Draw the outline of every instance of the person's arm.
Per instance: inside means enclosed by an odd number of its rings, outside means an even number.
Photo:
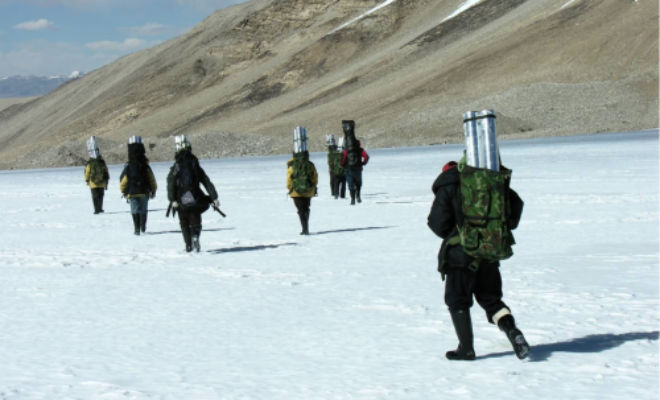
[[[438,236],[444,239],[444,238],[448,237],[455,227],[456,223],[453,210],[451,197],[455,190],[455,188],[453,191],[451,186],[445,186],[439,188],[437,192],[427,219],[427,223],[430,229]]]
[[[365,150],[363,148],[362,150],[362,156],[363,160],[362,165],[367,165],[367,164],[369,160],[369,156]]]

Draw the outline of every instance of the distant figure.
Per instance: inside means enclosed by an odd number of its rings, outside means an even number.
[[[131,210],[134,226],[134,234],[139,236],[141,232],[146,232],[146,227],[148,208],[148,200],[155,197],[157,188],[157,184],[145,153],[145,149],[140,136],[131,136],[128,142],[128,160],[120,176],[120,190],[123,196],[127,198],[130,203]]]
[[[172,208],[178,212],[180,225],[185,245],[186,252],[191,252],[194,248],[198,253],[200,250],[200,237],[202,229],[202,219],[201,214],[207,210],[211,203],[217,209],[220,205],[215,187],[200,165],[198,159],[192,152],[190,141],[186,135],[175,136],[175,162],[171,168],[167,177],[167,186],[168,198],[171,203]],[[200,184],[204,186],[208,195],[201,190]]]
[[[502,174],[492,171],[465,166],[464,158],[459,165],[454,160],[446,164],[432,186],[435,197],[428,219],[428,227],[443,240],[438,257],[438,269],[445,281],[445,298],[459,342],[457,349],[445,353],[448,360],[475,360],[470,309],[473,304],[473,296],[485,311],[488,321],[496,325],[505,333],[518,357],[522,359],[529,355],[529,347],[522,333],[516,326],[509,307],[503,302],[502,284],[498,260],[509,257],[512,253],[510,245],[514,243],[510,230],[517,228],[522,213],[523,203],[519,196],[509,187],[506,173]]]
[[[287,162],[287,186],[290,196],[293,200],[297,210],[302,228],[301,235],[309,235],[309,221],[311,201],[311,197],[315,196],[317,192],[318,175],[315,166],[309,159],[309,154],[307,150],[307,137],[305,128],[300,126],[295,128],[293,135],[294,145],[293,157]]]
[[[330,176],[331,195],[336,199],[340,197],[345,198],[345,191],[346,181],[344,169],[341,165],[342,151],[340,151],[335,141],[335,135],[326,135],[326,142],[328,146],[328,152],[327,156],[329,176]],[[343,143],[343,138],[341,140]]]
[[[363,166],[368,164],[369,156],[361,146],[360,141],[356,139],[355,132],[355,122],[352,120],[343,120],[342,125],[343,131],[345,135],[345,139],[344,143],[346,147],[343,152],[342,159],[340,165],[345,168],[345,175],[349,188],[351,199],[351,205],[356,205],[356,199],[359,204],[361,200],[362,174]]]
[[[107,188],[109,178],[109,174],[107,166],[100,153],[98,145],[95,136],[91,136],[87,142],[87,148],[89,156],[90,157],[86,164],[84,173],[85,181],[90,188],[93,202],[94,214],[104,213],[103,204],[104,193]]]

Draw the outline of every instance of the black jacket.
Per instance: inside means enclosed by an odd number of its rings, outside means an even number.
[[[192,163],[193,185],[192,190],[195,198],[200,200],[199,207],[201,211],[208,209],[208,203],[218,199],[218,194],[213,184],[200,165],[196,156],[187,150],[183,150],[177,153],[175,163],[171,168],[167,177],[167,183],[168,199],[170,202],[179,201],[182,193],[179,193],[179,185],[177,181],[179,177],[179,173],[187,162]],[[200,188],[200,183],[206,190],[208,197]]]
[[[448,268],[464,268],[471,264],[474,259],[466,254],[460,245],[448,246],[447,241],[458,234],[457,226],[463,226],[463,217],[461,209],[461,202],[458,167],[454,167],[438,175],[432,186],[432,190],[435,196],[427,222],[430,229],[443,240],[438,258],[438,269],[442,274]],[[514,190],[509,189],[509,195],[510,213],[509,217],[510,229],[515,229],[518,225],[522,212],[523,202]]]

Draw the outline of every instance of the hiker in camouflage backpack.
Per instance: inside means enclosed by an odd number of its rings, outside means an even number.
[[[194,248],[198,253],[200,250],[200,237],[202,230],[202,215],[212,203],[215,209],[219,209],[220,204],[215,187],[199,163],[198,159],[192,152],[190,141],[186,135],[175,136],[175,161],[167,177],[167,184],[168,198],[173,209],[178,212],[180,225],[185,245],[186,252],[191,252]],[[208,195],[204,194],[199,185],[203,185]]]
[[[302,127],[297,127],[294,131],[294,151],[293,156],[287,163],[287,180],[286,185],[290,196],[293,200],[297,210],[302,228],[301,235],[309,235],[309,220],[310,214],[311,198],[317,194],[318,175],[315,166],[309,159],[309,155],[306,144],[306,130]]]
[[[140,232],[145,232],[148,212],[148,201],[156,196],[157,184],[148,160],[145,155],[145,149],[140,136],[131,136],[128,142],[128,160],[120,176],[120,190],[122,194],[129,201],[134,227],[134,235],[140,235]]]
[[[521,331],[517,328],[509,307],[503,302],[502,284],[498,261],[487,261],[477,260],[466,253],[459,237],[459,231],[465,222],[465,216],[463,211],[459,169],[457,162],[451,161],[442,168],[442,172],[431,186],[435,197],[428,219],[428,227],[443,240],[438,257],[438,268],[445,281],[445,302],[448,307],[459,342],[458,349],[446,352],[446,357],[451,360],[475,360],[470,309],[473,304],[473,296],[485,311],[488,321],[496,325],[504,332],[511,343],[518,358],[525,358],[529,353],[529,347]],[[515,191],[507,187],[508,191],[507,221],[509,230],[517,228],[522,213],[523,203]]]
[[[355,122],[352,120],[342,120],[342,128],[345,135],[345,147],[340,165],[345,169],[346,180],[348,185],[351,198],[351,205],[355,205],[356,201],[361,204],[362,171],[364,166],[369,162],[369,156],[361,146],[361,142],[355,138]]]
[[[88,153],[90,157],[87,162],[85,167],[84,174],[85,181],[91,191],[94,210],[94,214],[104,213],[103,204],[104,193],[107,189],[107,185],[109,180],[109,174],[107,166],[101,154],[94,135],[87,141]]]
[[[327,153],[328,168],[330,179],[331,195],[336,199],[340,197],[345,199],[345,193],[346,181],[344,169],[341,165],[342,151],[340,151],[336,143],[334,135],[326,135],[326,142],[328,146],[328,155]]]

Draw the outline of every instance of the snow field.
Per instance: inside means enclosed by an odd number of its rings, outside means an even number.
[[[0,245],[0,344],[0,399],[427,399],[451,396],[457,399],[494,398],[543,399],[657,399],[658,386],[658,131],[501,142],[503,164],[513,169],[512,185],[526,203],[512,258],[501,263],[505,298],[533,349],[529,361],[517,360],[503,334],[487,322],[478,304],[472,308],[477,362],[448,362],[443,353],[456,346],[456,338],[443,299],[443,284],[435,268],[440,241],[425,225],[433,197],[429,187],[446,161],[460,158],[463,146],[449,145],[421,148],[368,150],[372,158],[364,173],[363,203],[354,207],[330,197],[325,153],[312,154],[320,176],[319,196],[312,199],[309,237],[300,236],[298,217],[285,189],[286,156],[201,161],[217,188],[226,219],[210,211],[203,215],[202,254],[185,254],[177,220],[166,217],[165,179],[170,163],[152,164],[160,188],[150,207],[147,234],[135,238],[127,204],[120,198],[117,180],[122,166],[111,166],[111,180],[102,215],[92,215],[91,198],[79,168],[0,172],[0,213],[3,223]]]

